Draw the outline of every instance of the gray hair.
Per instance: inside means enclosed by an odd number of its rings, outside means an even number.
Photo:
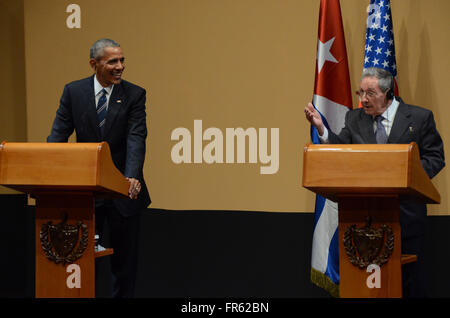
[[[109,47],[121,47],[118,43],[113,40],[105,38],[97,40],[91,47],[90,50],[90,56],[91,60],[92,58],[97,60],[102,57],[104,52],[104,48]]]
[[[371,67],[369,68],[365,68],[362,73],[361,80],[365,78],[366,77],[375,77],[378,79],[378,83],[379,87],[384,94],[389,88],[392,95],[393,97],[394,91],[394,80],[392,74],[388,71],[384,69],[380,68]]]

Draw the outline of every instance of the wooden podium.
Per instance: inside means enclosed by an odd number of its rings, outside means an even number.
[[[440,203],[440,195],[431,182],[421,165],[418,146],[414,143],[409,144],[315,145],[306,145],[304,149],[303,176],[303,187],[308,189],[326,198],[338,203],[339,227],[338,225],[339,243],[340,297],[368,298],[373,297],[402,297],[402,284],[401,265],[417,259],[415,255],[401,255],[401,236],[399,195],[409,195],[424,203]],[[382,284],[378,286],[373,284],[377,280]],[[376,264],[380,270],[375,269],[371,264]]]
[[[3,142],[0,146],[0,184],[29,194],[36,199],[36,258],[36,272],[35,297],[84,297],[95,297],[95,258],[113,253],[111,249],[100,252],[94,252],[95,219],[94,212],[94,197],[127,197],[129,184],[125,177],[118,171],[112,160],[107,142],[97,143],[15,143]]]

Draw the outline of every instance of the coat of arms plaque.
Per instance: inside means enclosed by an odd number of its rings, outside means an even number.
[[[383,224],[378,228],[371,227],[371,218],[367,217],[365,226],[358,228],[354,224],[347,228],[344,234],[343,239],[345,250],[350,262],[354,265],[362,269],[366,268],[369,264],[375,264],[381,267],[381,266],[387,262],[393,251],[394,245],[394,237],[392,229],[387,225]]]
[[[42,225],[40,235],[41,245],[46,257],[57,264],[61,263],[63,264],[72,263],[82,256],[88,244],[88,227],[80,221],[79,221],[74,225],[67,224],[67,212],[63,212],[62,222],[58,224],[53,225],[52,220]]]

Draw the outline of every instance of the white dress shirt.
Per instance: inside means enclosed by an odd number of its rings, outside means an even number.
[[[95,102],[95,106],[97,109],[98,102],[102,94],[101,93],[102,89],[105,89],[107,101],[106,100],[107,108],[105,109],[108,109],[109,102],[114,86],[114,84],[110,86],[106,87],[103,87],[98,81],[96,75],[94,77],[94,86]]]

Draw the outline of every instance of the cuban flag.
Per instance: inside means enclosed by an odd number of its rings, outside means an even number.
[[[392,17],[391,13],[390,0],[371,0],[367,10],[368,14],[365,45],[364,68],[375,67],[384,69],[390,72],[394,78],[395,85],[394,90],[394,95],[398,97],[397,72]],[[362,107],[361,102],[358,107]]]
[[[321,115],[326,127],[335,133],[339,133],[344,125],[345,115],[348,110],[352,109],[351,89],[345,41],[339,0],[321,0],[319,14],[318,38],[316,67],[313,104]],[[311,281],[326,290],[334,297],[339,297],[339,261],[338,238],[338,208],[336,203],[317,195],[316,199],[311,264]],[[320,143],[317,130],[311,126],[311,136],[313,143]]]

